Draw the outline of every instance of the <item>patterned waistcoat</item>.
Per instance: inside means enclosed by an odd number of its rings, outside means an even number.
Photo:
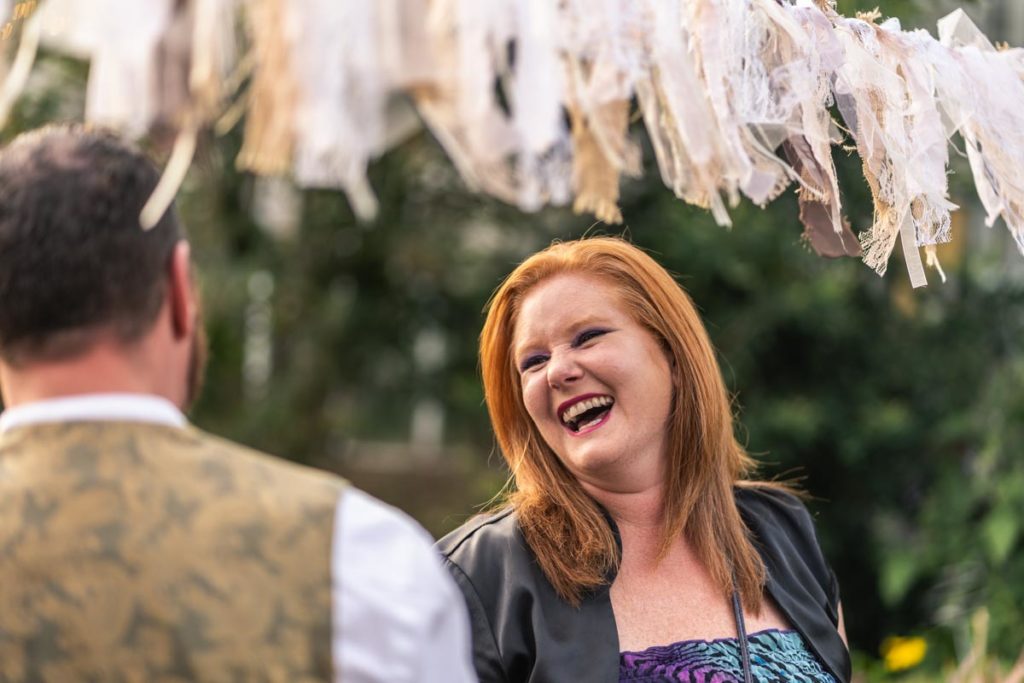
[[[261,454],[195,430],[136,423],[86,422],[24,426],[0,434],[0,681],[98,681],[119,683],[189,681],[326,681],[332,679],[330,557],[335,509],[344,481]]]

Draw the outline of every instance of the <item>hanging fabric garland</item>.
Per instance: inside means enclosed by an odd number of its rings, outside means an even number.
[[[1023,253],[1024,249],[1024,50],[995,48],[960,9],[938,22],[938,40],[924,30],[904,31],[897,20],[880,21],[877,15],[842,17],[830,0],[445,0],[307,0],[97,0],[87,8],[71,0],[48,0],[39,4],[0,2],[0,21],[12,27],[32,15],[15,36],[22,46],[5,50],[8,66],[0,92],[0,115],[15,100],[35,55],[35,41],[91,61],[85,118],[140,136],[158,129],[177,131],[175,155],[152,211],[177,189],[202,128],[223,132],[245,112],[244,140],[237,164],[264,176],[290,173],[299,185],[344,190],[358,218],[372,220],[379,206],[366,177],[366,167],[409,129],[408,109],[395,104],[410,101],[470,187],[529,211],[566,203],[607,223],[621,223],[620,177],[641,174],[640,147],[630,134],[629,121],[642,120],[663,182],[681,199],[708,209],[720,225],[731,225],[729,212],[743,196],[762,206],[795,183],[806,242],[822,256],[858,255],[881,276],[898,242],[914,287],[926,284],[925,264],[939,268],[934,245],[950,241],[949,140],[961,135],[988,226],[1001,217]],[[842,129],[853,139],[874,204],[874,221],[855,236],[844,216],[831,148],[843,140]],[[833,104],[840,113],[843,129],[831,116]]]

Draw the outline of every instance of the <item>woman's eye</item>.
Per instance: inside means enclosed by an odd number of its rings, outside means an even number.
[[[574,340],[573,345],[577,347],[595,338],[607,333],[607,330],[601,329],[591,329],[581,332]]]
[[[520,371],[524,372],[544,362],[548,358],[544,355],[539,354],[526,357],[520,364]]]

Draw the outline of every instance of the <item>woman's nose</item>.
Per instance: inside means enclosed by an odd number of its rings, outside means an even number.
[[[568,351],[554,352],[549,360],[547,367],[548,379],[549,386],[558,387],[570,384],[579,379],[582,375],[582,370],[574,358],[572,353]]]

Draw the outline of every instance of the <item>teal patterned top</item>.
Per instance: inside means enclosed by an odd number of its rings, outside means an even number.
[[[663,646],[654,646],[640,652],[621,652],[620,657],[619,682],[644,683],[743,683],[743,675],[738,638],[723,638],[710,641],[698,640],[683,641]],[[771,629],[748,635],[748,643],[753,679],[757,683],[837,683],[835,678],[827,672],[796,631]]]

